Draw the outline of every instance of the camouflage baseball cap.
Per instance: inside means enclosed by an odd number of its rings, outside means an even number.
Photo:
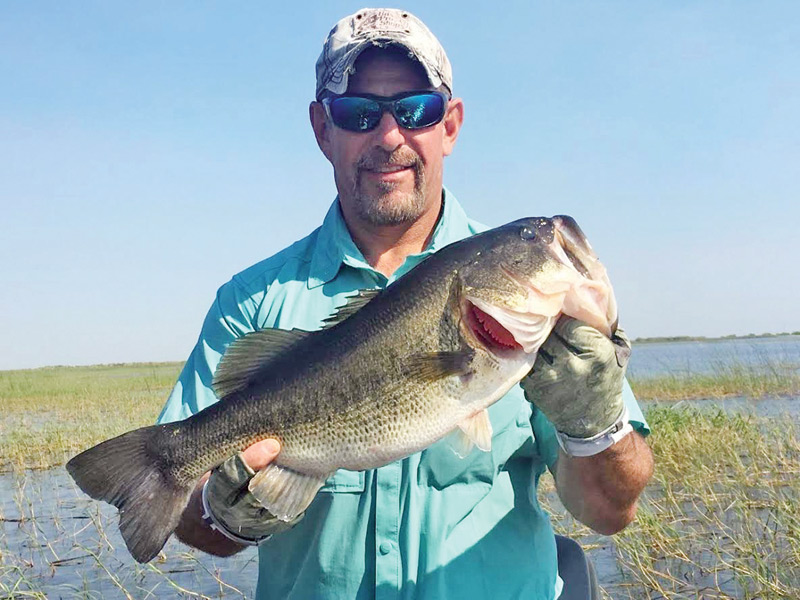
[[[423,67],[432,86],[437,87],[443,84],[452,94],[452,69],[445,52],[438,40],[422,21],[407,11],[388,8],[365,8],[340,20],[328,35],[316,64],[316,99],[320,99],[325,89],[337,95],[344,93],[347,88],[349,75],[354,72],[354,63],[363,50],[372,46],[384,47],[393,45],[405,48]]]

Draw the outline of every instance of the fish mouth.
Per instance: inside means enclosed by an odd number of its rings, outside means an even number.
[[[464,309],[464,315],[467,326],[474,337],[486,350],[496,355],[501,355],[522,350],[522,346],[517,342],[513,334],[493,317],[473,303],[467,300]]]
[[[551,251],[563,264],[570,265],[581,275],[584,281],[584,293],[594,296],[605,293],[607,297],[607,305],[604,315],[590,315],[582,310],[580,315],[574,317],[585,321],[610,337],[614,334],[618,325],[618,315],[615,297],[605,268],[599,260],[585,235],[573,218],[565,215],[559,215],[552,218],[554,229],[554,241],[549,247]]]
[[[583,276],[590,279],[596,279],[601,278],[603,274],[597,269],[598,260],[587,238],[574,219],[568,216],[554,216],[552,220],[554,227],[554,236],[559,246],[563,251],[572,266]]]
[[[499,358],[506,359],[514,358],[520,354],[532,354],[536,352],[554,324],[558,313],[547,314],[530,311],[526,306],[515,309],[499,306],[476,297],[467,297],[462,307],[463,322],[475,343]]]

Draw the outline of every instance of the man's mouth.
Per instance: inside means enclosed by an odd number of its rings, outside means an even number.
[[[376,173],[385,174],[393,173],[402,171],[411,168],[411,165],[386,165],[382,166],[376,166],[368,167],[366,170]]]

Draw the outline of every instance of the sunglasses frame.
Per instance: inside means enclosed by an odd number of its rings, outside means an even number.
[[[440,123],[444,119],[451,98],[448,94],[435,90],[413,90],[388,97],[369,94],[347,94],[332,96],[327,96],[321,99],[326,115],[335,126],[346,131],[357,133],[365,133],[375,130],[385,112],[390,112],[400,128],[412,131],[423,129]],[[368,129],[351,129],[342,127],[334,120],[330,106],[331,102],[341,98],[355,98],[367,100],[374,102],[379,106],[381,112],[378,121]],[[408,127],[401,124],[396,112],[395,102],[417,95],[430,95],[440,97],[443,103],[442,115],[435,121],[420,127]]]

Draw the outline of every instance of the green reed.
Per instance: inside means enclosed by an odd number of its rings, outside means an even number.
[[[645,412],[653,432],[648,439],[656,461],[655,477],[642,496],[637,519],[613,539],[614,551],[626,581],[605,590],[613,598],[634,598],[795,599],[800,597],[800,447],[797,424],[787,418],[778,420],[676,407],[652,407]],[[584,540],[589,548],[604,543],[585,528],[576,524],[557,503],[549,502],[559,529]]]
[[[744,396],[754,398],[770,395],[800,395],[800,366],[792,363],[785,363],[764,359],[759,364],[749,365],[738,363],[734,361],[712,362],[710,372],[688,372],[653,376],[630,376],[629,380],[636,396],[641,400],[653,400],[674,401],[701,398],[719,398],[727,396]]]
[[[593,557],[604,551],[612,556],[625,581],[606,585],[607,598],[737,598],[784,599],[800,597],[800,446],[797,423],[789,419],[766,419],[677,407],[650,406],[644,405],[653,434],[648,438],[656,459],[656,474],[643,496],[637,520],[614,538],[599,537],[567,516],[552,495],[542,494],[559,530],[580,539]],[[44,368],[39,370],[0,372],[0,469],[60,466],[71,455],[109,437],[154,421],[181,368],[179,363]],[[773,365],[772,370],[718,366],[710,376],[694,374],[631,381],[639,398],[670,399],[732,395],[755,396],[771,393],[798,393],[797,376],[790,366]],[[17,548],[4,544],[0,535],[0,598],[38,598],[38,584]],[[16,502],[33,508],[39,501],[23,488]],[[203,594],[179,588],[165,579],[163,584],[186,596]],[[97,597],[88,582],[79,597]],[[109,559],[98,553],[99,564],[107,565]],[[51,540],[37,539],[36,544],[48,545]],[[31,536],[40,529],[30,525]],[[229,585],[219,580],[220,588]]]
[[[105,365],[85,367],[52,367],[30,370],[0,371],[0,470],[16,467],[45,468],[62,464],[68,456],[108,438],[136,427],[154,422],[180,371],[181,363],[145,363],[139,364]]]

